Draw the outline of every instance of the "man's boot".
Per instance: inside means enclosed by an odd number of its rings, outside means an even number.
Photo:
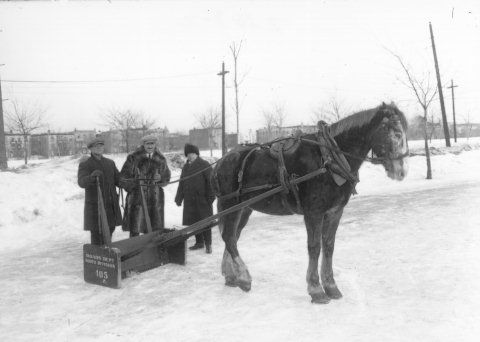
[[[189,250],[193,250],[202,249],[204,248],[204,243],[195,243],[193,246],[189,247]]]

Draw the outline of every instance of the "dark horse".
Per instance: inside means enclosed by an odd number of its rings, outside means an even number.
[[[344,182],[341,186],[336,182],[331,172],[325,172],[298,185],[297,197],[293,195],[291,190],[287,195],[277,194],[221,218],[219,224],[222,237],[225,243],[225,250],[222,262],[222,272],[226,280],[226,285],[239,287],[246,292],[251,289],[251,276],[238,251],[237,242],[253,210],[275,215],[303,214],[307,231],[309,263],[306,277],[309,293],[314,303],[325,303],[343,297],[334,280],[332,268],[332,259],[337,228],[345,206],[354,190],[355,182]],[[383,165],[389,178],[401,180],[406,176],[408,155],[407,135],[407,124],[404,114],[394,105],[383,104],[378,107],[360,112],[347,117],[331,125],[330,132],[346,159],[353,175],[358,177],[358,170],[371,150],[375,156],[377,161]],[[265,184],[279,184],[279,163],[269,148],[258,147],[250,153],[254,146],[240,146],[227,154],[214,169],[214,183],[218,197],[218,211],[224,210],[240,202],[262,193],[265,189],[245,193],[239,196],[227,196],[239,189],[239,172],[243,170],[242,187],[253,189]],[[318,144],[310,143],[317,140],[317,134],[306,134],[297,139],[298,145],[293,153],[284,152],[284,163],[288,173],[302,176],[324,167],[324,161]],[[318,260],[321,251],[323,255],[320,276],[318,272]]]

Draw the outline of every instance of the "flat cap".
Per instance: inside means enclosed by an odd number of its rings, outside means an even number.
[[[141,138],[142,142],[142,143],[151,142],[157,142],[158,139],[157,138],[154,134],[150,134],[145,136]]]
[[[105,144],[103,137],[95,137],[89,141],[87,145],[87,148],[91,148],[98,144]]]

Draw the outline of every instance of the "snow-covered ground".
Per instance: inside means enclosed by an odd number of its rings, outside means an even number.
[[[404,182],[393,182],[387,178],[382,167],[364,163],[360,172],[359,195],[353,197],[346,209],[338,232],[334,260],[334,274],[344,298],[326,305],[312,305],[307,293],[305,278],[307,263],[306,235],[301,216],[276,217],[255,213],[240,239],[239,248],[253,278],[252,290],[247,294],[236,288],[225,287],[220,268],[223,246],[218,231],[214,228],[212,256],[201,251],[189,252],[187,266],[169,264],[125,279],[121,289],[116,290],[83,283],[82,245],[89,241],[89,234],[83,231],[83,190],[76,185],[77,160],[69,157],[34,161],[30,167],[0,174],[0,341],[75,341],[79,340],[126,341],[477,341],[480,333],[480,154],[478,138],[469,140],[472,151],[432,155],[433,180],[426,180],[425,157],[410,157],[410,174]],[[166,226],[180,225],[182,211],[173,202],[176,186],[166,187]],[[113,238],[117,240],[128,237],[118,226]],[[112,156],[119,168],[123,163],[125,155]],[[423,147],[422,141],[409,143],[412,150]],[[9,167],[19,167],[23,161],[9,161]],[[444,143],[433,141],[432,146],[441,147]],[[459,141],[455,150],[466,141]],[[179,176],[176,168],[172,176]]]

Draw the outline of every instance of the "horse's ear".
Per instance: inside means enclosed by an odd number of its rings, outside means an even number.
[[[325,121],[321,120],[317,122],[317,126],[319,129],[323,127],[328,126],[328,125]]]

